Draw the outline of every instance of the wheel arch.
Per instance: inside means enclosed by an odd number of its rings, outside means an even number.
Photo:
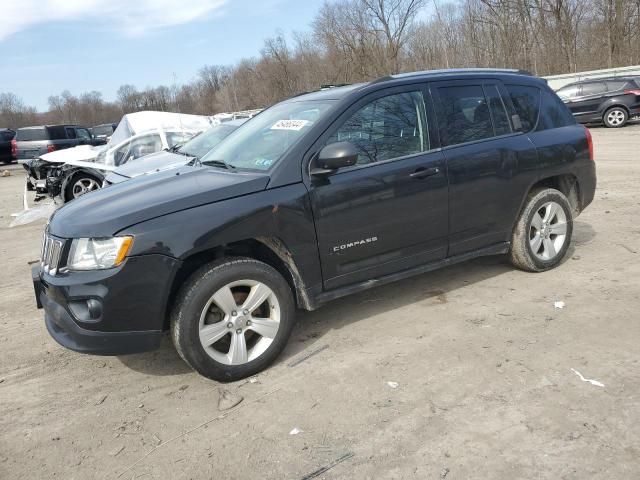
[[[574,216],[578,216],[582,210],[581,192],[578,178],[573,173],[567,173],[547,177],[540,179],[530,187],[525,198],[535,189],[540,188],[553,188],[558,190],[566,196],[572,208]]]
[[[69,184],[76,177],[81,174],[89,175],[96,178],[101,184],[103,179],[104,181],[105,175],[99,170],[90,168],[82,167],[76,167],[65,171],[65,174],[61,184],[61,194],[66,202],[66,191]]]
[[[183,259],[182,264],[175,274],[173,279],[168,298],[165,319],[165,328],[168,328],[170,312],[180,288],[188,277],[203,265],[227,257],[247,257],[263,262],[277,270],[288,283],[293,293],[298,307],[307,310],[312,310],[314,306],[307,292],[305,283],[300,274],[292,254],[283,242],[278,237],[254,237],[218,246],[192,254]]]

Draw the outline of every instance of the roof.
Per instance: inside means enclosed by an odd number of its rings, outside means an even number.
[[[529,72],[523,70],[511,69],[477,68],[461,68],[459,69],[445,69],[410,72],[384,76],[367,83],[360,83],[351,85],[327,88],[312,92],[306,92],[290,98],[286,101],[329,100],[337,100],[358,89],[371,85],[416,77],[434,78],[450,76],[464,76],[495,75],[524,76],[530,78],[539,78],[534,76]]]
[[[79,125],[75,124],[49,124],[47,125],[31,126],[18,128],[18,130],[38,129],[54,127],[80,127]]]

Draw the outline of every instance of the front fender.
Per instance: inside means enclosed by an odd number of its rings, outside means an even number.
[[[133,235],[135,239],[130,255],[164,254],[183,261],[192,256],[238,242],[251,239],[259,241],[264,238],[278,238],[286,246],[305,284],[311,286],[321,283],[321,278],[316,235],[308,193],[303,184],[299,183],[276,189],[266,190],[176,212],[133,225],[120,231],[119,235]]]

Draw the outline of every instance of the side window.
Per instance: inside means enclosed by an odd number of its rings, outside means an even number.
[[[585,96],[602,94],[606,93],[607,89],[605,82],[592,82],[590,83],[586,83],[582,85],[582,95]]]
[[[156,134],[148,135],[132,140],[121,147],[114,152],[114,161],[116,166],[118,166],[146,155],[160,151],[162,149],[162,145],[160,137],[157,133]]]
[[[515,109],[521,121],[524,132],[528,132],[534,129],[538,119],[540,107],[540,89],[536,87],[519,85],[505,85],[509,94]]]
[[[83,128],[79,128],[75,131],[77,131],[78,138],[85,140],[90,140],[91,138],[91,136],[88,130]]]
[[[488,85],[484,87],[488,101],[496,137],[497,136],[511,133],[511,127],[508,118],[505,106],[499,93],[498,88],[494,85]]]
[[[67,138],[70,139],[75,139],[76,137],[76,132],[74,128],[72,127],[65,127],[66,135]]]
[[[429,149],[429,142],[424,100],[421,91],[415,91],[390,95],[375,100],[361,108],[345,121],[342,125],[328,140],[327,144],[338,142],[347,141],[355,145],[359,152],[357,164],[367,164],[396,158],[418,153]]]
[[[464,86],[442,87],[438,89],[440,99],[439,112],[439,123],[441,139],[444,146],[459,144],[489,138],[495,136],[491,120],[490,110],[481,85]]]
[[[609,93],[610,92],[614,92],[622,90],[626,88],[628,88],[632,87],[631,82],[630,82],[626,80],[615,80],[611,81],[606,81]]]
[[[580,85],[570,85],[561,88],[555,93],[563,100],[567,100],[578,97],[580,94]]]
[[[537,130],[542,130],[562,127],[575,124],[576,122],[571,113],[566,106],[552,91],[543,88],[541,95],[541,101],[540,120],[538,124]]]

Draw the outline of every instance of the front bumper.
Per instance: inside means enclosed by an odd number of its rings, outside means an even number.
[[[110,270],[90,272],[74,272],[59,276],[51,276],[42,272],[39,266],[32,267],[32,276],[38,308],[43,308],[46,327],[51,336],[61,345],[74,351],[99,355],[119,355],[143,352],[158,348],[166,325],[166,305],[173,277],[179,261],[160,254],[129,258],[122,266]],[[82,307],[90,303],[98,306],[94,309]]]

